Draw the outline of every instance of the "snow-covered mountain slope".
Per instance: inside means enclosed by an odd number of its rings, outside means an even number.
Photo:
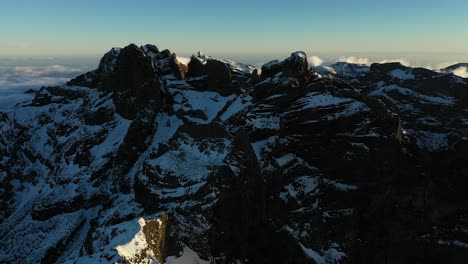
[[[369,74],[361,79],[369,87],[365,89],[369,95],[382,99],[391,109],[399,114],[403,122],[404,131],[410,140],[415,142],[420,148],[432,151],[448,150],[468,133],[466,121],[468,107],[467,80],[452,74],[437,73],[421,68],[409,68],[397,63],[383,65],[373,65]]]
[[[467,81],[452,74],[410,68],[397,64],[376,64],[369,67],[341,63],[318,73],[309,67],[305,53],[297,51],[283,61],[273,61],[263,66],[261,71],[251,66],[198,54],[186,61],[167,50],[161,51],[154,45],[131,46],[115,48],[104,55],[97,69],[76,78],[63,87],[44,87],[35,93],[34,98],[0,113],[0,213],[0,263],[371,263],[400,263],[410,259],[416,262],[440,261],[462,264],[468,257],[468,211],[465,187],[468,182]]]

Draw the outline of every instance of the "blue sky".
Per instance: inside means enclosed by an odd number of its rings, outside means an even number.
[[[295,50],[335,53],[352,52],[402,53],[406,52],[443,53],[468,53],[468,0],[401,0],[383,1],[367,0],[275,1],[219,1],[209,0],[187,1],[128,1],[84,0],[76,1],[40,0],[3,0],[0,9],[0,55],[61,55],[102,54],[114,46],[123,46],[132,42],[139,44],[152,43],[179,53],[190,53],[200,50],[213,53],[235,54],[262,53],[283,53]]]

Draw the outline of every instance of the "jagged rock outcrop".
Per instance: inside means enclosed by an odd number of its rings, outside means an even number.
[[[234,89],[233,85],[232,80],[231,72],[228,66],[224,63],[216,60],[211,59],[206,62],[206,68],[208,79],[207,78],[208,89],[218,92],[222,95],[229,95]]]
[[[193,55],[192,56],[188,65],[188,77],[200,77],[205,76],[207,75],[207,71],[204,63],[200,57],[201,56],[197,56]]]
[[[263,66],[260,76],[254,67],[198,54],[192,57],[187,69],[170,50],[160,51],[155,45],[131,45],[121,49],[113,49],[103,57],[97,69],[76,78],[63,87],[45,87],[35,92],[35,97],[0,115],[0,263],[30,262],[85,263],[105,262],[154,263],[330,263],[371,263],[434,262],[463,263],[468,258],[466,230],[468,226],[465,188],[468,178],[467,141],[468,126],[467,81],[452,74],[407,67],[397,63],[366,66],[338,63],[326,68],[309,68],[306,53],[296,52],[281,62],[272,62]]]
[[[250,78],[253,71],[253,67],[247,65],[230,63],[229,61],[216,59],[215,58],[207,57],[200,52],[197,56],[193,55],[188,65],[187,82],[196,87],[203,90],[215,91],[224,96],[227,96],[233,94],[239,94],[241,90],[246,88],[246,86],[250,86]]]
[[[66,84],[69,86],[80,86],[96,88],[102,86],[102,82],[110,75],[114,72],[117,59],[121,51],[121,48],[113,48],[103,56],[100,61],[99,65],[97,69],[79,76],[71,80]]]
[[[274,77],[277,74],[281,72],[286,76],[291,77],[304,78],[308,80],[310,78],[311,72],[307,61],[307,57],[305,53],[301,51],[297,51],[299,52],[292,53],[290,57],[281,62],[276,61],[272,61],[262,66],[262,78],[265,79],[270,77]]]
[[[113,100],[116,107],[116,111],[125,118],[130,119],[135,118],[137,112],[148,105],[150,105],[156,110],[161,107],[161,100],[160,83],[152,59],[140,48],[135,45],[130,45],[122,49],[116,61],[114,70],[107,80],[105,80],[102,89],[113,92]]]

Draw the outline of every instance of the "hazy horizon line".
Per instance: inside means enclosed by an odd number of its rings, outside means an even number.
[[[438,54],[441,55],[445,54],[456,55],[463,55],[468,56],[468,52],[448,51],[312,51],[292,49],[289,51],[265,52],[266,51],[245,51],[241,52],[229,51],[213,51],[213,52],[201,50],[194,50],[193,52],[189,52],[185,51],[179,52],[169,49],[172,52],[178,54],[195,54],[200,51],[207,54],[207,55],[212,54],[244,55],[250,55],[254,54],[263,55],[269,55],[290,53],[298,51],[303,51],[309,54],[340,54],[344,55],[349,54],[369,54],[373,55],[378,54],[393,54],[416,55]],[[50,57],[54,57],[58,56],[62,57],[91,56],[101,56],[110,51],[113,47],[101,53],[96,52],[82,53],[76,52],[78,53],[7,53],[4,54],[0,53],[0,58],[21,57],[40,57],[45,58]],[[123,47],[114,47],[117,48],[125,48]],[[163,50],[166,48],[162,49],[159,50]]]

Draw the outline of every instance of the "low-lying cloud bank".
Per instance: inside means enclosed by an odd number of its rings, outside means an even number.
[[[328,61],[325,60],[317,56],[308,56],[308,61],[311,66],[328,66],[335,63],[340,62],[344,62],[354,64],[368,65],[369,67],[373,63],[385,63],[398,62],[405,66],[411,66],[410,62],[404,59],[395,59],[375,60],[377,59],[372,60],[364,57],[344,56]],[[457,64],[457,62],[445,62],[438,65],[434,67],[427,66],[422,68],[425,68],[436,71],[439,71],[453,65]],[[468,78],[468,67],[462,66],[452,71],[456,75],[464,78]]]
[[[406,66],[410,66],[410,62],[406,60],[402,59],[387,59],[379,62],[380,63],[385,63],[398,62],[403,65]]]
[[[324,62],[320,57],[316,56],[312,56],[308,58],[308,62],[313,66],[319,66],[323,64]]]
[[[406,66],[410,66],[410,62],[404,59],[394,59],[376,60],[372,60],[368,58],[362,57],[363,58],[351,56],[342,56],[336,59],[334,59],[330,61],[325,61],[321,58],[317,56],[310,56],[308,59],[309,64],[313,66],[330,65],[339,62],[344,62],[354,64],[370,65],[373,63],[383,63],[398,62]]]
[[[63,84],[72,78],[75,77],[83,72],[82,70],[61,65],[54,65],[50,66],[43,66],[39,67],[35,66],[26,66],[0,69],[0,89],[10,89],[21,90],[33,88],[38,88],[42,86]]]
[[[368,58],[360,58],[351,56],[349,57],[342,56],[335,61],[337,62],[343,62],[355,64],[361,64],[370,65],[369,60]]]
[[[463,67],[460,67],[454,70],[453,73],[454,74],[463,78],[468,78],[468,67],[461,66]]]

